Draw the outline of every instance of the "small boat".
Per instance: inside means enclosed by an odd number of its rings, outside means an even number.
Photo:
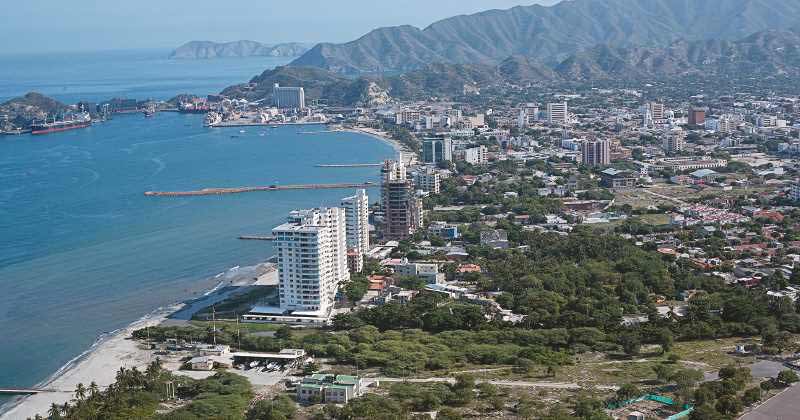
[[[244,130],[240,130],[239,133],[242,134],[246,133],[246,131]]]

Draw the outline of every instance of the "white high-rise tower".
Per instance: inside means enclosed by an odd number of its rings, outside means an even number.
[[[347,265],[347,247],[345,210],[340,208],[322,208],[294,211],[290,213],[287,222],[273,229],[274,245],[277,252],[279,275],[280,309],[290,311],[293,316],[301,316],[321,318],[329,317],[333,308],[335,295],[340,284],[348,281],[350,277]]]
[[[369,200],[365,190],[362,189],[357,191],[356,195],[342,199],[341,205],[345,209],[347,242],[348,252],[354,260],[351,269],[356,268],[352,271],[361,272],[363,265],[363,256],[369,252]]]

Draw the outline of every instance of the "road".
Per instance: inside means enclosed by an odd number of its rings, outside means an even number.
[[[783,420],[800,419],[800,386],[797,385],[785,390],[741,417],[740,420]]]

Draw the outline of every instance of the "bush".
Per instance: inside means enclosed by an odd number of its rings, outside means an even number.
[[[776,380],[778,384],[784,387],[787,387],[799,381],[800,381],[800,377],[798,377],[797,373],[792,370],[785,370],[780,372]]]
[[[742,398],[742,402],[745,406],[749,406],[755,404],[761,400],[762,390],[756,386],[755,388],[751,388],[746,391],[745,392]]]

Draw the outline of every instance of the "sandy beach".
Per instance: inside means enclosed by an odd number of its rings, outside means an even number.
[[[382,131],[364,127],[353,127],[351,128],[346,128],[342,130],[365,135],[372,137],[393,147],[396,153],[403,153],[406,158],[410,158],[416,154],[409,150],[403,145],[396,140],[392,138],[386,133]]]
[[[23,420],[38,414],[45,416],[52,403],[62,404],[74,398],[74,391],[79,382],[87,386],[94,380],[102,389],[115,382],[115,376],[120,367],[131,368],[144,368],[157,358],[153,352],[139,348],[140,343],[130,339],[132,333],[139,329],[160,324],[171,314],[181,309],[184,304],[177,304],[158,311],[140,320],[102,340],[81,356],[66,366],[64,370],[55,374],[53,378],[38,387],[52,391],[21,398],[11,409],[0,416],[4,420]]]
[[[135,367],[143,369],[157,358],[153,351],[141,347],[141,343],[131,338],[133,332],[143,328],[159,325],[167,321],[181,323],[187,321],[179,319],[169,319],[175,314],[182,313],[181,318],[192,316],[187,311],[195,312],[206,306],[190,301],[183,303],[178,303],[158,310],[100,340],[87,351],[70,362],[44,382],[33,388],[49,391],[24,397],[11,404],[10,408],[0,415],[0,420],[22,420],[33,417],[37,414],[45,415],[52,403],[62,404],[73,399],[76,386],[81,383],[87,386],[93,381],[102,389],[115,382],[116,372],[122,367],[129,369]],[[250,267],[234,268],[220,275],[218,286],[208,292],[206,298],[229,295],[225,288],[276,284],[277,272],[271,264],[265,263]],[[166,369],[177,370],[180,364],[164,360]]]

